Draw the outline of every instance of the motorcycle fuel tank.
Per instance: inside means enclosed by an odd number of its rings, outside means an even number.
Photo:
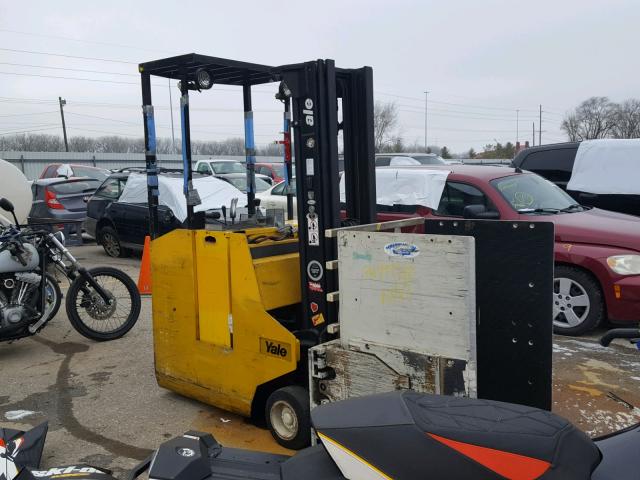
[[[22,265],[19,260],[13,257],[11,253],[7,250],[0,252],[0,274],[18,272],[31,271],[37,268],[39,264],[39,255],[36,248],[32,245],[24,242],[23,247],[26,252],[22,254],[26,261],[26,265]]]

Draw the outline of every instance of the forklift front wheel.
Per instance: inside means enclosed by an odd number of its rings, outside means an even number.
[[[267,399],[265,417],[272,435],[277,442],[285,448],[297,450],[306,447],[310,444],[311,431],[309,394],[307,390],[299,386],[287,386],[274,391]]]

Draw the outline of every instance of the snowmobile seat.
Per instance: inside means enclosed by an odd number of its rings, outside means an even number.
[[[524,479],[568,480],[587,479],[601,460],[600,452],[590,438],[566,420],[550,412],[531,407],[494,401],[424,394],[408,391],[404,391],[347,400],[317,408],[312,411],[313,424],[338,465],[341,452],[347,452],[351,459],[356,458],[368,467],[392,478],[424,478],[424,472],[431,472],[434,478],[445,480],[465,478],[484,479]]]

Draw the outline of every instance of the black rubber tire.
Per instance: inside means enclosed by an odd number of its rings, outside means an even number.
[[[311,436],[310,404],[308,390],[299,386],[287,386],[274,391],[269,397],[266,403],[265,412],[265,419],[268,427],[274,439],[283,447],[294,450],[298,450],[310,446]],[[297,423],[297,430],[294,436],[287,438],[280,436],[273,427],[271,419],[272,409],[277,405],[282,405],[282,402],[287,405],[295,415]]]
[[[52,310],[49,316],[49,320],[55,317],[61,305],[63,295],[58,282],[56,278],[52,275],[50,273],[46,273],[46,278],[48,282],[53,288],[56,294],[56,301]]]
[[[99,244],[102,245],[104,250],[107,255],[116,258],[128,257],[129,253],[128,250],[121,245],[119,237],[115,229],[110,226],[104,226],[99,229],[97,235]],[[107,237],[109,243],[105,245],[105,237]]]
[[[579,336],[592,330],[598,326],[605,318],[605,304],[603,294],[600,286],[598,282],[592,275],[585,271],[577,268],[564,265],[556,265],[554,272],[554,301],[556,300],[555,285],[555,280],[561,278],[567,278],[580,285],[586,293],[590,303],[589,312],[586,317],[580,324],[573,327],[561,327],[554,323],[554,333],[562,335],[573,336]]]
[[[141,300],[139,292],[135,283],[128,275],[120,270],[109,267],[98,267],[89,270],[92,276],[96,277],[101,276],[110,276],[115,278],[122,282],[126,288],[131,298],[131,310],[125,321],[119,328],[111,331],[96,331],[85,324],[80,317],[76,309],[77,297],[82,293],[82,286],[90,288],[87,283],[82,277],[78,277],[71,285],[67,293],[66,304],[66,308],[67,314],[72,325],[80,334],[90,339],[97,341],[107,341],[117,339],[123,337],[134,326],[138,319],[141,307]]]

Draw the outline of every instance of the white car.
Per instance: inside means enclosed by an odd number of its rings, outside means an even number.
[[[284,210],[286,219],[287,199],[285,186],[285,182],[283,181],[263,192],[257,193],[255,197],[261,199],[260,207],[266,209],[280,209]],[[297,218],[296,194],[295,179],[292,179],[291,184],[293,188],[292,195],[293,193],[293,219]]]
[[[205,175],[211,175],[242,174],[246,174],[246,165],[243,163],[236,160],[216,158],[212,158],[210,159],[198,160],[193,168],[195,172]],[[260,178],[271,185],[273,182],[270,176],[255,173],[256,178]]]

